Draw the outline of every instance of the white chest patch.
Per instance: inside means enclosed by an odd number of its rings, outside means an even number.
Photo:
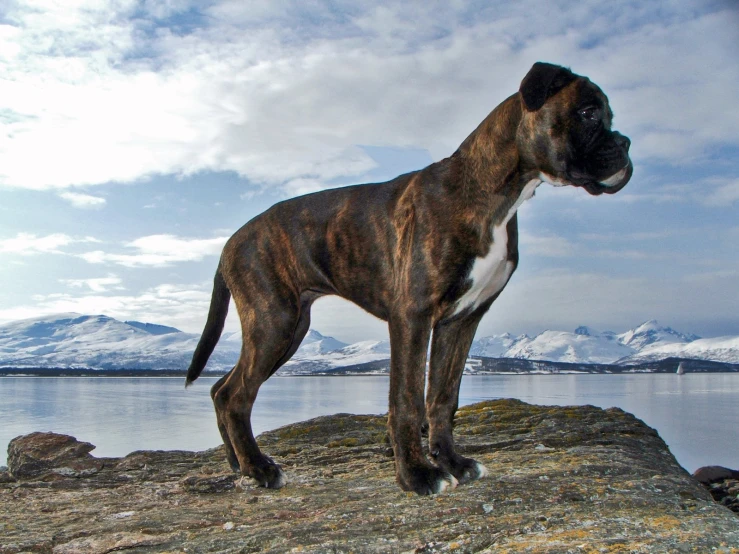
[[[499,224],[493,227],[492,234],[492,243],[488,252],[485,256],[476,258],[467,278],[472,281],[472,285],[457,302],[453,316],[468,308],[474,309],[503,289],[515,268],[513,263],[507,259],[508,247],[508,237],[506,229],[508,223],[522,203],[532,197],[536,188],[542,182],[539,178],[528,182],[524,187],[521,194],[504,218]]]

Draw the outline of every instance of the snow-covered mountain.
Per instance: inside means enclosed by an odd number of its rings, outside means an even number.
[[[509,348],[502,357],[554,361],[573,363],[610,363],[634,353],[633,349],[613,339],[611,335],[595,335],[572,332],[555,331],[547,330],[532,338],[524,336]]]
[[[123,322],[104,315],[80,315],[73,312],[12,322],[0,326],[0,367],[35,368],[150,369],[185,370],[188,366],[201,335],[183,332],[172,327],[134,321]],[[308,362],[308,366],[330,368],[390,358],[388,342],[369,341],[348,345],[331,337],[325,336],[311,329],[283,373],[300,372],[302,362]],[[238,361],[241,346],[241,333],[224,333],[209,361],[205,371],[227,371]]]
[[[515,337],[509,333],[484,337],[474,341],[470,349],[470,355],[497,358],[505,357],[506,352],[514,346],[519,341],[530,338],[526,335],[522,335],[519,337]]]
[[[102,315],[81,315],[74,312],[18,321],[0,326],[0,366],[114,369],[187,369],[200,335],[185,333],[175,328],[133,321],[124,322]],[[209,369],[224,369],[232,367],[238,356],[240,344],[224,340],[218,346],[209,363]]]
[[[325,336],[316,331],[311,329],[307,333],[294,357],[299,359],[324,355],[330,352],[337,351],[349,345],[340,341],[332,337]]]
[[[508,333],[487,337],[474,341],[470,351],[470,355],[575,363],[614,363],[626,365],[675,357],[733,363],[739,363],[739,337],[722,337],[704,340],[693,334],[685,334],[663,326],[653,319],[621,334],[610,331],[599,331],[586,326],[580,326],[573,332],[547,330],[533,337],[526,335],[514,337]]]
[[[0,326],[0,367],[34,368],[153,369],[186,369],[199,339],[199,334],[186,333],[172,327],[134,321],[123,322],[103,315],[83,315],[71,313],[18,321]],[[532,337],[526,335],[514,336],[508,333],[481,338],[473,342],[470,355],[477,356],[577,363],[615,363],[626,365],[660,360],[671,357],[739,363],[739,336],[702,339],[695,335],[683,334],[652,320],[621,334],[582,326],[571,332],[548,330]],[[280,372],[284,375],[345,367],[390,359],[389,341],[364,341],[348,345],[311,329],[297,352]],[[205,370],[226,371],[237,362],[241,346],[240,333],[224,333]]]
[[[618,363],[624,365],[646,362],[651,362],[672,357],[681,358],[707,360],[729,363],[739,363],[739,336],[722,337],[697,339],[689,342],[658,343],[648,346],[627,358],[620,359]]]
[[[668,327],[663,327],[655,320],[650,320],[635,328],[617,336],[619,342],[636,350],[640,351],[649,346],[653,345],[681,343],[688,343],[696,340],[701,337],[693,334],[684,334],[676,331]]]
[[[311,344],[301,345],[294,357],[285,364],[281,370],[282,374],[292,374],[331,369],[390,359],[389,341],[363,341],[344,346],[335,350],[311,354]]]

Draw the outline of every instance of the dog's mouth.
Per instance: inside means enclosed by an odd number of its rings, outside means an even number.
[[[633,173],[633,165],[629,159],[627,165],[623,167],[610,176],[601,181],[588,180],[580,185],[591,195],[609,194],[613,194],[621,190],[629,181]]]

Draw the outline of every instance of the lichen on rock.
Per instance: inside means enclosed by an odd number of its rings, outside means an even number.
[[[275,552],[726,552],[739,543],[739,517],[714,501],[700,483],[679,466],[658,434],[633,416],[616,408],[532,406],[515,400],[497,400],[464,407],[457,413],[455,431],[460,452],[485,464],[491,476],[438,496],[420,497],[400,491],[394,480],[394,464],[385,439],[386,417],[338,414],[291,425],[262,434],[257,441],[286,470],[288,486],[270,491],[229,472],[222,446],[203,452],[138,451],[122,458],[96,458],[90,455],[92,445],[54,434],[35,434],[13,440],[8,471],[0,471],[0,554],[38,552]]]

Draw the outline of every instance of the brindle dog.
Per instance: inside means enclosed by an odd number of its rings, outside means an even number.
[[[187,385],[200,375],[222,332],[231,295],[238,310],[244,343],[237,365],[211,388],[218,424],[231,467],[268,488],[280,488],[287,482],[281,468],[257,448],[249,418],[260,386],[294,354],[309,328],[311,304],[319,297],[334,294],[349,300],[388,323],[391,345],[388,429],[394,453],[397,481],[402,489],[428,495],[487,475],[484,466],[455,452],[452,427],[465,360],[480,320],[508,282],[518,262],[516,211],[542,181],[585,188],[589,194],[616,193],[631,179],[630,140],[611,129],[612,114],[606,95],[588,79],[556,65],[536,63],[524,78],[518,91],[496,107],[451,157],[384,183],[359,185],[327,190],[280,202],[243,226],[226,243],[216,274],[208,320],[187,374]],[[422,447],[422,424],[428,420],[430,462]],[[424,399],[425,370],[429,340],[431,345],[427,392]]]

